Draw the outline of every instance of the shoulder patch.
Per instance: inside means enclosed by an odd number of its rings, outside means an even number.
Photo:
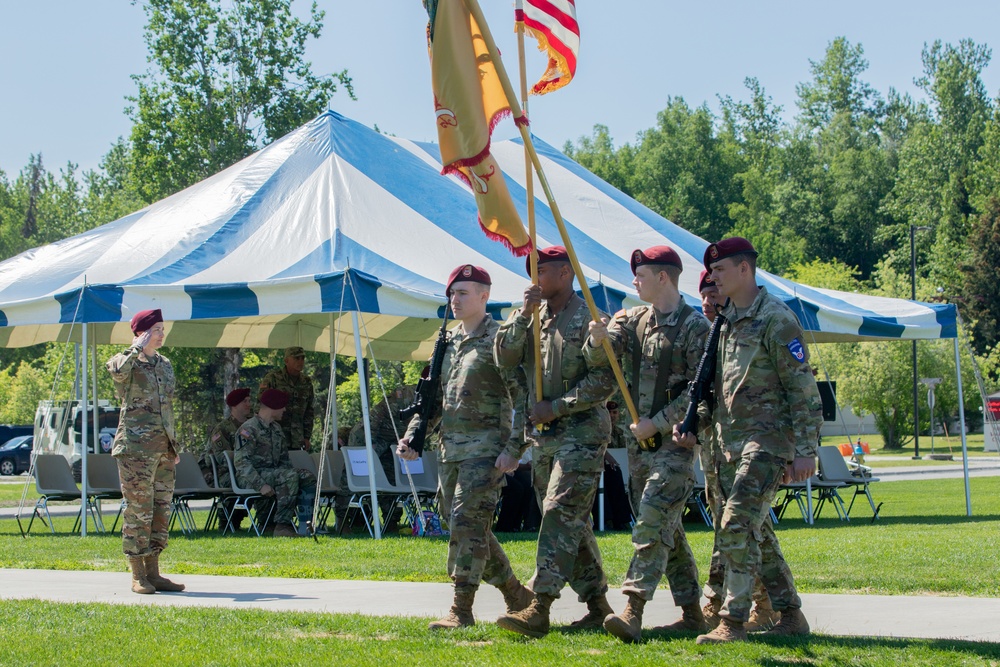
[[[627,316],[627,311],[624,309],[620,309],[622,310],[617,311],[614,316],[615,319],[622,318],[623,318]]]
[[[798,338],[794,338],[791,342],[787,344],[787,347],[794,358],[801,363],[805,361],[805,357],[806,355],[804,347]]]
[[[221,435],[220,433],[214,433],[211,439],[213,441],[211,442],[216,442],[220,439]]]
[[[241,428],[239,432],[241,436],[248,438],[252,437],[251,436],[250,432],[243,428]]]

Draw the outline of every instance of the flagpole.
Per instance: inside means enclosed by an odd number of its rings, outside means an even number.
[[[580,284],[582,295],[586,302],[593,320],[600,321],[600,314],[586,281],[565,225],[535,149],[526,123],[517,121],[525,118],[518,101],[485,18],[477,0],[463,0],[479,27],[509,104],[516,125],[520,131],[524,144],[547,200],[572,266]],[[633,423],[638,423],[639,417],[620,366],[609,340],[605,338],[602,345],[614,374]]]
[[[529,269],[532,285],[538,285],[538,263],[533,176],[531,159],[526,143],[524,152],[525,164],[526,193],[529,235],[532,246],[532,251],[529,256]],[[535,400],[540,403],[543,399],[543,389],[541,347],[541,329],[536,307],[532,316],[534,365],[535,371]],[[528,96],[524,39],[525,26],[522,20],[517,20],[517,31],[521,101],[523,114],[527,115],[528,107]],[[516,0],[517,19],[523,19],[522,0]]]

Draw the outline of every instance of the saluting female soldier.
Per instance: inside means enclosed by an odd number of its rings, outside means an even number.
[[[114,381],[116,394],[121,402],[121,416],[112,451],[118,465],[124,499],[123,549],[132,571],[132,589],[134,593],[151,594],[157,591],[182,591],[184,586],[159,576],[158,556],[167,546],[170,509],[175,479],[175,466],[178,460],[172,403],[175,387],[175,377],[170,362],[157,351],[164,344],[165,332],[161,310],[140,311],[131,319],[131,328],[135,337],[127,350],[112,357],[106,365]]]

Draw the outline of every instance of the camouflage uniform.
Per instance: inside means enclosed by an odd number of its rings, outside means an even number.
[[[288,449],[283,430],[277,422],[266,423],[256,415],[246,421],[237,431],[234,457],[237,479],[241,486],[259,490],[266,484],[274,488],[276,505],[275,522],[281,524],[291,524],[296,512],[297,505],[307,509],[311,516],[316,483],[315,475],[309,471],[293,468],[288,457]]]
[[[121,402],[121,415],[112,450],[118,465],[123,496],[126,502],[123,514],[123,552],[130,557],[144,557],[158,554],[167,547],[170,510],[175,478],[176,441],[172,403],[175,390],[175,378],[170,361],[156,352],[151,359],[140,358],[141,350],[134,347],[113,357],[105,364],[114,381],[116,395]]]
[[[801,602],[773,532],[766,518],[786,466],[796,457],[814,457],[821,421],[821,401],[810,367],[801,328],[792,310],[762,288],[750,307],[738,316],[731,302],[722,313],[729,321],[721,330],[716,371],[714,423],[723,461],[719,466],[718,490],[723,504],[717,543],[725,570],[725,597],[720,616],[745,623],[749,616],[754,578],[760,569],[762,552],[770,552],[768,572],[760,571],[775,611],[801,608]]]
[[[440,424],[440,481],[441,507],[451,530],[448,554],[448,572],[456,587],[477,587],[482,579],[500,588],[514,576],[508,558],[490,529],[499,496],[503,474],[495,465],[497,457],[504,452],[517,460],[525,447],[521,437],[523,425],[512,426],[513,406],[523,400],[523,376],[521,372],[498,368],[493,361],[493,344],[499,325],[488,314],[471,334],[460,328],[452,332],[441,369],[442,407],[436,419]],[[420,418],[414,416],[404,437],[412,437]]]
[[[303,441],[309,442],[313,431],[314,421],[314,387],[311,378],[303,372],[297,376],[290,375],[285,367],[270,370],[260,383],[260,390],[271,388],[280,390],[288,394],[289,399],[280,424],[291,449],[310,448],[303,445]]]
[[[233,451],[235,447],[236,434],[237,430],[242,424],[231,415],[218,423],[213,429],[206,443],[204,452],[199,458],[199,465],[207,484],[215,484],[212,474],[212,459],[214,459],[218,476],[218,485],[223,488],[231,486],[231,482],[228,461],[223,455],[223,451]]]
[[[529,587],[535,594],[557,597],[567,581],[583,602],[606,595],[607,583],[601,557],[590,523],[590,515],[604,462],[604,454],[610,438],[611,422],[605,403],[613,391],[614,377],[609,367],[593,368],[587,364],[582,351],[591,317],[588,309],[576,294],[561,311],[553,315],[545,302],[540,308],[543,398],[550,401],[557,419],[543,435],[533,435],[526,422],[526,437],[533,445],[533,483],[542,513],[536,557],[536,571]],[[534,398],[533,341],[531,334],[531,317],[517,309],[500,328],[494,346],[494,355],[498,365],[504,368],[523,367],[529,386],[528,397]]]
[[[663,445],[655,452],[641,451],[634,436],[631,452],[636,451],[636,465],[629,467],[637,471],[634,484],[641,483],[643,489],[633,536],[635,551],[622,591],[626,594],[633,593],[647,601],[651,599],[662,576],[666,574],[676,607],[696,604],[700,597],[697,567],[680,521],[694,486],[694,450],[673,445],[671,437],[674,424],[682,421],[687,405],[686,386],[695,375],[709,327],[703,315],[681,303],[674,311],[663,314],[649,304],[619,312],[608,326],[608,336],[615,354],[624,360],[623,365],[638,396],[636,408],[641,417],[649,417],[661,435]],[[666,403],[656,414],[652,413],[659,366],[665,355],[670,359],[664,386],[668,392]],[[583,349],[587,360],[594,365],[606,365],[608,361],[603,346],[593,347],[589,344]],[[639,354],[638,377],[633,377],[635,356]],[[644,331],[638,331],[643,319],[647,320]],[[677,335],[671,344],[669,334],[671,330]]]

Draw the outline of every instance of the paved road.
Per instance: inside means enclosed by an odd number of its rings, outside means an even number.
[[[163,593],[150,596],[132,594],[129,588],[130,579],[123,566],[121,573],[0,569],[0,599],[36,598],[60,602],[97,602],[119,604],[201,607],[256,608],[271,611],[350,613],[384,616],[437,617],[446,613],[451,601],[452,588],[447,584],[180,575],[173,578],[186,584],[188,590],[181,593]],[[830,635],[937,638],[1000,642],[1000,599],[922,596],[822,595],[803,595],[803,609],[814,632]],[[667,592],[662,590],[645,608],[644,623],[647,628],[672,622],[680,617]],[[475,613],[480,621],[491,621],[504,611],[502,597],[493,587],[483,586],[476,600]],[[568,589],[553,607],[553,620],[558,623],[568,623],[586,612]],[[625,599],[618,590],[612,590],[608,597],[616,611],[623,609]],[[169,570],[169,561],[162,562],[165,570]]]

